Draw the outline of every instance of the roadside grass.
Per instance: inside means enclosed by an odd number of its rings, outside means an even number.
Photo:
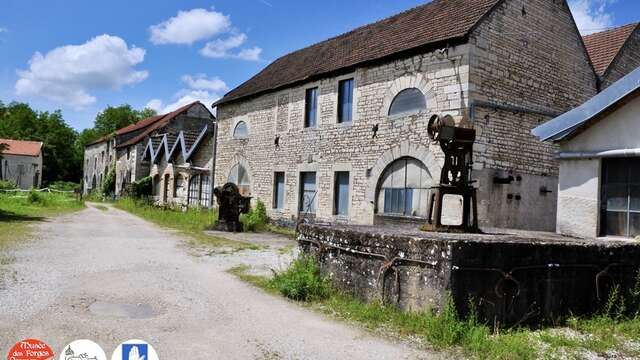
[[[272,233],[284,236],[291,239],[295,239],[296,235],[295,230],[287,227],[278,226],[274,224],[268,223],[270,224],[265,225],[265,230]]]
[[[54,193],[41,193],[33,191],[24,193],[0,193],[0,249],[16,241],[27,237],[30,233],[30,226],[33,222],[42,221],[47,217],[59,215],[79,210],[84,208],[84,203],[77,200],[72,194]]]
[[[157,207],[129,198],[125,198],[119,200],[114,203],[115,207],[167,228],[178,230],[189,237],[187,244],[193,247],[211,249],[210,254],[215,253],[219,253],[221,249],[226,253],[244,250],[261,250],[261,246],[241,241],[233,240],[218,236],[205,235],[204,231],[217,221],[217,212],[204,209],[191,209],[184,211]]]
[[[473,316],[463,319],[459,318],[451,300],[447,301],[442,310],[438,313],[428,310],[416,312],[403,312],[394,307],[376,301],[367,303],[337,290],[330,285],[329,278],[323,275],[315,259],[302,254],[287,270],[275,274],[272,278],[249,274],[250,267],[245,265],[236,266],[227,271],[242,280],[273,294],[284,296],[304,306],[342,320],[357,324],[375,333],[400,339],[418,339],[422,345],[442,351],[458,358],[521,360],[544,359],[582,359],[589,352],[608,358],[613,354],[625,358],[640,358],[640,318],[637,313],[629,317],[622,316],[619,310],[621,306],[608,305],[601,314],[588,318],[569,318],[563,327],[544,329],[533,329],[523,328],[494,330]],[[610,303],[621,303],[619,299],[612,299]],[[612,309],[618,309],[618,314],[611,314]]]

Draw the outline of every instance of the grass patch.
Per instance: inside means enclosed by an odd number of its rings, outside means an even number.
[[[478,359],[520,359],[525,360],[542,359],[581,359],[588,351],[607,357],[607,353],[613,352],[625,358],[640,358],[640,349],[630,345],[630,341],[640,342],[640,318],[635,311],[631,317],[622,316],[621,308],[628,312],[629,306],[621,306],[614,293],[602,314],[589,318],[571,318],[566,321],[566,327],[538,330],[522,329],[502,329],[497,333],[473,316],[463,319],[459,318],[450,299],[439,313],[428,310],[417,312],[403,312],[394,307],[378,302],[366,303],[354,297],[340,292],[332,288],[327,277],[322,274],[315,259],[302,254],[288,269],[271,278],[249,274],[249,266],[239,266],[232,268],[228,272],[251,284],[272,293],[281,295],[296,301],[305,306],[333,317],[357,324],[377,333],[400,338],[418,338],[430,347],[455,354]]]
[[[84,203],[76,200],[73,194],[51,193],[41,193],[33,191],[25,193],[0,193],[0,249],[5,246],[18,240],[27,237],[30,233],[30,224],[39,221],[43,221],[45,217],[55,216],[79,210],[84,208]]]
[[[243,250],[258,250],[263,247],[250,243],[228,239],[223,237],[206,235],[204,231],[217,221],[217,212],[206,209],[191,209],[184,211],[166,208],[159,208],[130,198],[127,198],[116,201],[114,205],[118,208],[164,227],[177,230],[181,232],[189,237],[187,244],[194,247],[203,247],[211,249],[213,253],[220,248],[229,249],[225,252],[231,252]]]
[[[265,230],[269,232],[284,236],[291,239],[295,239],[296,235],[295,230],[291,228],[278,226],[273,224],[266,224],[265,226]]]
[[[100,210],[103,211],[108,211],[108,207],[107,206],[98,204],[99,205],[94,205],[95,208]]]

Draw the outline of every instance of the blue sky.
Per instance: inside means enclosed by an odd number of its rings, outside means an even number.
[[[96,113],[108,105],[128,103],[137,108],[148,106],[165,111],[191,100],[212,101],[250,77],[273,60],[286,53],[423,3],[426,0],[334,0],[312,1],[288,0],[221,0],[213,1],[191,0],[172,1],[122,0],[97,1],[75,0],[1,0],[0,9],[0,100],[7,103],[13,100],[29,102],[35,109],[52,111],[60,108],[66,120],[78,130],[91,126]],[[570,0],[576,21],[584,33],[640,20],[640,3],[636,0]]]

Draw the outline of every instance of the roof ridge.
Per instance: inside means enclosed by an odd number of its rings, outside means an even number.
[[[582,38],[589,38],[604,34],[605,33],[616,31],[620,30],[627,27],[638,27],[640,26],[640,22],[633,22],[623,25],[621,25],[607,29],[589,34],[582,36]]]

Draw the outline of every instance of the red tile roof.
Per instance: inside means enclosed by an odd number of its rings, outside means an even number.
[[[150,125],[156,122],[157,121],[161,120],[164,115],[156,115],[151,117],[141,120],[134,124],[129,125],[123,128],[116,130],[116,134],[119,135],[125,134],[145,127]]]
[[[627,25],[604,31],[584,36],[583,39],[589,55],[597,74],[602,77],[630,36],[638,27],[640,23],[633,23]]]
[[[419,6],[396,15],[359,28],[281,57],[269,65],[259,73],[224,96],[214,106],[283,87],[326,74],[353,67],[360,64],[388,57],[400,53],[429,45],[433,46],[446,41],[464,39],[479,21],[502,0],[435,0],[432,2]]]
[[[36,157],[40,155],[43,146],[43,142],[33,141],[27,141],[7,139],[0,139],[0,144],[7,144],[8,148],[2,151],[3,154],[17,155],[28,156],[32,156]]]
[[[123,134],[146,127],[144,131],[123,143],[116,146],[118,148],[129,146],[138,143],[155,130],[164,126],[170,122],[175,117],[197,104],[201,104],[199,100],[183,106],[169,113],[155,116],[142,120],[134,125],[137,125],[144,122],[146,124],[135,129],[122,132],[119,131],[130,128],[134,126],[130,125],[115,132],[119,135]]]

